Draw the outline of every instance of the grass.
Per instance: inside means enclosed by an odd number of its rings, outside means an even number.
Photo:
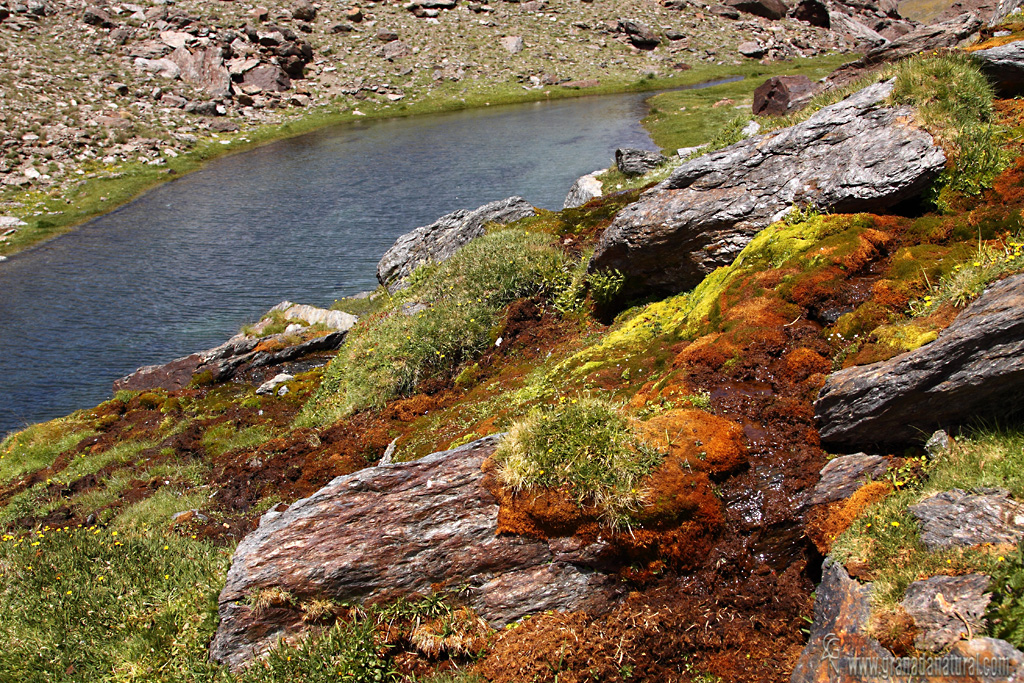
[[[896,492],[867,509],[836,542],[831,551],[834,557],[845,564],[855,563],[866,567],[874,586],[873,600],[877,610],[884,611],[893,608],[902,599],[909,584],[916,580],[938,574],[960,575],[973,572],[990,573],[1006,561],[1006,556],[981,549],[957,548],[928,551],[921,542],[918,524],[906,509],[929,495],[955,488],[970,490],[988,487],[1007,488],[1016,499],[1024,498],[1024,431],[982,428],[961,439],[927,465],[921,478],[895,472]]]
[[[363,319],[350,333],[346,344],[324,374],[324,380],[300,418],[299,424],[326,424],[357,410],[379,406],[396,397],[410,392],[424,380],[434,377],[454,377],[460,365],[494,343],[492,332],[505,305],[518,298],[543,294],[560,271],[564,258],[553,245],[551,236],[513,228],[497,231],[470,242],[446,262],[419,268],[410,279],[412,285],[394,298],[387,309]],[[402,313],[402,303],[424,302],[428,307],[412,316]]]
[[[644,502],[644,491],[640,482],[662,462],[663,455],[637,438],[615,405],[597,398],[574,398],[552,407],[536,409],[513,426],[495,453],[499,481],[506,487],[517,492],[540,488],[562,490],[580,506],[593,505],[599,508],[604,521],[613,528],[628,528],[631,514]]]
[[[72,418],[62,418],[48,422],[33,425],[19,432],[8,435],[0,444],[0,482],[9,482],[27,473],[37,471],[51,465],[63,453],[76,445],[83,439],[95,433]]]

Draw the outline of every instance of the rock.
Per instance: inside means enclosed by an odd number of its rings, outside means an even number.
[[[160,77],[175,80],[181,76],[181,68],[174,62],[169,59],[156,59],[156,60],[137,57],[134,61],[134,66],[141,71],[152,73]]]
[[[342,11],[342,16],[347,20],[354,23],[360,23],[364,17],[362,10],[357,7],[352,7]]]
[[[958,641],[951,647],[950,654],[964,659],[968,659],[980,662],[998,662],[1003,670],[1002,674],[997,677],[962,677],[957,680],[969,682],[976,681],[980,683],[1012,682],[1024,680],[1024,654],[1005,640],[983,637],[965,641]]]
[[[589,265],[591,270],[617,269],[627,277],[623,296],[656,291],[675,293],[692,288],[717,267],[729,264],[758,231],[785,215],[793,205],[811,204],[828,211],[851,212],[879,210],[921,193],[944,168],[945,156],[930,135],[908,123],[914,118],[912,108],[885,108],[878,105],[892,90],[892,82],[876,84],[818,112],[800,124],[765,135],[756,136],[684,163],[665,181],[644,194],[640,200],[624,208],[601,237]]]
[[[268,310],[268,314],[280,314],[265,319],[252,326],[250,335],[261,335],[265,329],[273,323],[275,318],[282,318],[286,320],[296,320],[305,322],[311,325],[322,325],[334,331],[345,332],[351,329],[358,320],[357,316],[341,311],[325,309],[307,305],[298,304],[285,300]]]
[[[399,34],[392,30],[382,28],[377,31],[376,38],[378,41],[386,43],[395,41],[399,39]]]
[[[793,8],[790,12],[790,16],[800,21],[816,26],[827,29],[831,27],[831,22],[829,12],[827,6],[820,0],[800,0]]]
[[[328,30],[330,34],[349,33],[355,30],[351,24],[344,22],[336,22],[331,25]]]
[[[272,393],[281,385],[295,378],[294,376],[286,373],[279,373],[269,380],[260,385],[256,390],[256,394],[268,394]]]
[[[750,58],[758,59],[766,55],[767,49],[755,41],[746,41],[738,45],[737,50],[743,56]]]
[[[377,266],[377,277],[379,282],[393,292],[404,286],[403,280],[418,266],[427,262],[440,262],[448,259],[464,244],[483,234],[485,225],[492,223],[506,224],[535,214],[535,209],[521,197],[516,196],[486,204],[472,211],[459,210],[442,217],[432,224],[418,228],[399,237],[391,248],[384,255]]]
[[[563,205],[563,209],[570,208],[575,208],[583,205],[595,198],[602,196],[603,192],[602,183],[599,176],[605,173],[605,168],[586,175],[582,176],[575,181],[564,201]]]
[[[850,578],[843,566],[829,557],[824,561],[821,584],[817,587],[813,611],[814,616],[809,639],[798,660],[791,676],[791,683],[805,683],[846,682],[856,680],[840,667],[835,667],[837,656],[877,657],[881,664],[894,662],[893,656],[874,639],[863,634],[871,613],[870,602],[871,584],[862,584]]]
[[[628,176],[641,176],[656,168],[667,161],[666,157],[657,152],[631,148],[618,148],[615,152],[615,162],[619,171]]]
[[[959,489],[953,489],[929,497],[910,507],[909,510],[920,523],[922,541],[929,551],[956,546],[972,546],[984,544],[1016,544],[1024,533],[1024,505],[1009,498],[1009,492],[1001,489],[985,489],[978,493],[969,493]]]
[[[21,227],[28,224],[16,217],[10,216],[0,216],[0,229],[6,230],[8,229]]]
[[[395,41],[384,44],[383,51],[383,55],[385,59],[392,61],[412,54],[411,49],[403,42],[399,41]]]
[[[500,39],[501,46],[511,54],[519,54],[523,49],[523,41],[521,37],[517,36],[505,36]]]
[[[804,75],[797,76],[778,76],[772,77],[767,80],[755,90],[752,110],[754,115],[763,116],[781,116],[799,109],[809,101],[821,88]]]
[[[1024,93],[1024,41],[1017,41],[1008,44],[970,53],[979,63],[982,69],[990,79],[1002,97],[1013,97]]]
[[[562,88],[577,89],[584,89],[600,86],[600,81],[596,79],[580,79],[582,80],[565,81],[559,84]]]
[[[272,65],[264,65],[248,71],[243,75],[242,84],[263,92],[283,92],[291,88],[291,79],[280,67]]]
[[[836,457],[829,461],[821,471],[821,477],[808,499],[808,505],[819,505],[848,498],[869,479],[877,480],[884,476],[888,469],[889,460],[881,456],[858,453],[850,455]]]
[[[657,47],[660,43],[660,37],[648,26],[640,22],[633,20],[620,19],[618,22],[618,30],[626,34],[630,42],[637,48],[647,50],[651,50]]]
[[[985,631],[985,616],[991,596],[986,592],[991,578],[983,574],[970,574],[963,576],[937,576],[911,583],[908,587],[901,605],[914,620],[918,632],[914,642],[916,648],[933,652],[941,651],[962,638],[972,639],[973,635]]]
[[[936,430],[925,444],[924,448],[929,458],[935,458],[947,451],[951,445],[951,440],[948,435],[944,430]]]
[[[199,353],[173,360],[165,364],[144,366],[129,375],[117,380],[112,384],[115,392],[123,390],[136,391],[148,390],[161,388],[171,392],[187,386],[198,369],[203,363],[203,358]]]
[[[738,11],[773,20],[782,19],[787,14],[789,7],[781,0],[725,0],[724,4],[734,8]]]
[[[311,4],[307,2],[303,2],[293,6],[291,10],[293,18],[299,21],[311,22],[315,20],[317,13],[317,9]]]
[[[186,32],[176,31],[163,31],[159,34],[160,42],[172,49],[183,48],[190,43],[195,41],[195,37]]]
[[[854,42],[858,47],[865,46],[869,48],[875,48],[888,44],[888,39],[879,33],[845,13],[840,11],[829,11],[829,20],[832,31],[845,36]]]
[[[224,64],[223,53],[220,47],[212,47],[199,50],[194,54],[184,47],[178,47],[167,58],[179,67],[181,79],[202,89],[212,98],[228,97],[232,94],[231,87],[231,76]]]
[[[286,636],[303,631],[300,611],[293,615],[284,610],[253,611],[245,599],[271,587],[286,590],[300,599],[319,597],[345,602],[381,601],[434,591],[438,585],[469,588],[469,603],[492,627],[499,628],[523,616],[546,610],[601,609],[614,592],[613,579],[583,564],[586,547],[570,554],[558,553],[554,542],[497,534],[498,500],[487,490],[482,466],[500,439],[494,435],[417,461],[366,468],[352,475],[338,477],[310,497],[293,503],[285,512],[269,512],[236,549],[219,602],[220,624],[210,649],[211,658],[236,670]]]
[[[996,283],[965,310],[930,344],[880,363],[846,369],[829,376],[814,405],[822,441],[836,444],[911,443],[940,428],[948,429],[986,418],[1002,416],[1008,407],[1016,406],[1024,388],[1024,275],[1016,275]]]
[[[88,6],[83,13],[83,21],[88,24],[98,26],[102,28],[114,28],[116,25],[111,16],[106,10],[93,6]]]
[[[713,5],[710,10],[712,13],[727,19],[736,20],[740,19],[740,14],[738,10],[733,7],[725,5]]]

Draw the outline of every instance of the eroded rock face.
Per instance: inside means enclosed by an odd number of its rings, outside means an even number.
[[[489,223],[505,224],[535,214],[535,209],[522,197],[515,196],[507,199],[486,204],[472,211],[459,210],[442,217],[432,224],[418,228],[399,237],[391,248],[384,254],[377,267],[377,280],[393,292],[403,287],[403,282],[417,266],[429,262],[439,262],[449,259],[463,245],[484,233],[484,226]]]
[[[957,488],[928,497],[909,509],[921,525],[921,540],[929,550],[960,546],[973,546],[985,544],[1015,544],[1024,534],[1024,505],[1009,498],[1009,491],[998,489],[969,493]]]
[[[550,609],[598,609],[612,597],[614,581],[595,569],[590,547],[567,546],[564,538],[547,541],[497,535],[498,500],[485,488],[481,467],[500,439],[494,435],[451,451],[439,452],[418,461],[374,467],[336,479],[309,498],[298,501],[282,513],[269,512],[237,548],[220,599],[221,622],[211,648],[211,657],[236,669],[273,645],[281,636],[302,630],[301,619],[287,609],[256,614],[244,603],[245,597],[274,586],[301,598],[317,596],[356,602],[384,600],[416,593],[427,594],[438,584],[471,587],[471,606],[494,627],[500,627],[527,614]]]
[[[785,215],[794,204],[810,204],[825,210],[848,212],[880,210],[922,192],[944,167],[945,157],[930,135],[912,125],[913,109],[877,106],[891,91],[892,83],[879,83],[820,111],[803,123],[770,134],[753,137],[683,164],[664,182],[649,191],[640,200],[622,210],[600,240],[590,264],[590,271],[615,268],[627,276],[626,295],[656,290],[672,294],[693,287],[718,266],[729,264],[758,231]]]
[[[1011,97],[1024,93],[1024,41],[1018,41],[1005,45],[977,51],[970,54],[979,62],[982,69],[995,85],[999,94],[1005,97]]]
[[[998,282],[959,315],[937,340],[921,348],[880,363],[846,369],[829,376],[814,405],[823,442],[851,446],[879,443],[905,443],[923,440],[936,429],[957,427],[972,420],[999,415],[1018,400],[1024,390],[1024,275],[1017,275]]]

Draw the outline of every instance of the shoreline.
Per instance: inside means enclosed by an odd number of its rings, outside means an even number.
[[[471,109],[575,98],[666,91],[702,90],[834,61],[838,55],[794,60],[766,65],[716,65],[688,70],[676,76],[631,80],[615,79],[587,87],[546,86],[534,91],[504,83],[467,93],[465,97],[436,97],[397,106],[370,101],[357,108],[331,111],[332,105],[323,105],[282,123],[260,126],[231,133],[213,133],[188,153],[164,158],[159,166],[134,163],[84,173],[74,194],[25,190],[5,199],[0,214],[17,217],[26,223],[6,241],[0,242],[0,262],[70,232],[93,219],[110,213],[138,198],[150,190],[200,169],[213,160],[326,128],[356,122],[438,114]],[[6,207],[18,204],[29,211],[20,212]]]

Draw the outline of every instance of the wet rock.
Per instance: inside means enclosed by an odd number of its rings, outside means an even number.
[[[888,459],[881,456],[859,453],[850,455],[836,457],[829,461],[821,471],[821,477],[808,500],[808,505],[819,505],[848,498],[870,479],[875,480],[881,479],[887,471],[889,463]]]
[[[511,54],[519,54],[523,49],[523,41],[521,37],[517,36],[505,36],[500,39],[500,43],[504,49],[508,51]]]
[[[1024,41],[1017,41],[1005,45],[976,51],[970,54],[979,62],[982,69],[997,88],[998,93],[1004,97],[1011,97],[1024,94]]]
[[[831,23],[828,8],[821,0],[800,0],[793,8],[790,12],[790,16],[800,21],[816,26],[827,29],[831,27]]]
[[[628,176],[641,176],[656,168],[668,160],[661,153],[632,148],[618,148],[615,152],[615,162],[619,171]]]
[[[901,443],[918,442],[936,429],[949,429],[980,419],[1003,416],[1008,408],[1017,405],[1024,388],[1024,275],[1016,275],[996,283],[958,316],[932,343],[884,362],[842,370],[829,376],[814,404],[823,442],[856,446],[876,443]]]
[[[914,620],[918,633],[914,641],[915,648],[935,652],[940,651],[962,638],[971,639],[974,634],[982,633],[985,628],[985,615],[991,596],[986,591],[991,578],[983,574],[971,574],[963,576],[937,576],[911,583],[901,604],[906,611]]]
[[[908,509],[920,523],[922,543],[930,550],[959,546],[973,546],[987,543],[996,544],[1015,544],[1024,534],[1024,505],[1011,499],[1008,491],[1000,489],[986,489],[974,494],[959,489],[954,489],[928,497]]]
[[[625,33],[631,43],[637,48],[647,50],[651,50],[657,47],[660,43],[660,39],[659,35],[646,25],[638,21],[625,19],[618,20],[618,30]]]
[[[595,198],[602,196],[603,192],[602,186],[602,182],[598,177],[604,173],[606,169],[602,169],[583,176],[582,176],[575,181],[564,201],[563,208],[575,208],[583,205]]]
[[[90,6],[83,11],[83,20],[85,23],[103,28],[114,28],[116,23],[108,12],[100,7]]]
[[[600,609],[612,596],[614,582],[604,575],[570,561],[556,560],[550,542],[497,534],[498,500],[486,489],[482,463],[493,452],[499,437],[491,436],[451,451],[439,452],[417,461],[373,467],[336,479],[310,497],[294,503],[285,511],[265,514],[257,530],[245,537],[235,552],[220,599],[220,623],[210,651],[212,659],[237,669],[274,644],[282,635],[293,635],[304,628],[292,613],[254,612],[246,603],[246,598],[270,587],[286,590],[300,599],[319,597],[351,602],[386,600],[417,593],[428,594],[438,585],[469,587],[470,604],[492,627],[500,627],[523,616],[545,610]]]
[[[521,197],[511,197],[507,199],[490,203],[473,210],[459,210],[442,217],[432,224],[418,228],[401,236],[380,260],[377,269],[377,277],[379,282],[393,292],[404,286],[403,280],[418,266],[429,261],[439,262],[449,259],[462,245],[483,234],[485,225],[489,223],[505,224],[535,214],[535,209]]]
[[[291,88],[291,79],[280,67],[272,65],[263,65],[250,70],[243,75],[242,86],[252,88],[257,92],[283,92]]]
[[[821,88],[804,75],[798,76],[781,76],[771,77],[755,90],[752,110],[755,115],[762,116],[781,116],[799,109],[807,103]]]
[[[734,8],[738,11],[773,20],[781,19],[785,16],[789,9],[785,3],[780,0],[725,0],[724,4]]]
[[[945,156],[929,134],[906,122],[913,120],[913,109],[879,106],[892,89],[892,82],[876,84],[832,106],[824,108],[800,124],[765,135],[756,136],[683,164],[665,181],[644,194],[639,201],[624,208],[602,236],[589,265],[591,270],[616,269],[627,276],[624,296],[655,291],[674,293],[691,288],[717,267],[729,264],[758,231],[785,215],[793,205],[812,204],[824,210],[847,212],[880,210],[921,193],[945,166]]]
[[[842,564],[826,557],[823,567],[822,580],[817,589],[813,612],[814,616],[809,639],[792,673],[791,683],[845,683],[856,680],[840,667],[835,667],[839,656],[877,657],[880,663],[893,662],[893,656],[874,639],[863,634],[871,613],[870,602],[871,584],[862,584],[850,578]]]

